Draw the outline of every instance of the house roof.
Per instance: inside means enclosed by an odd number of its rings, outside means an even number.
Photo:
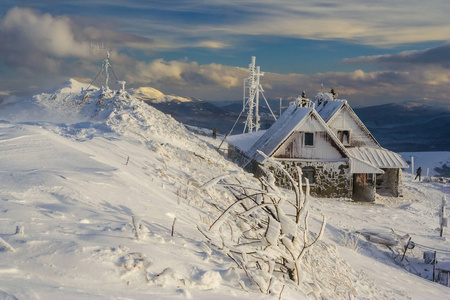
[[[347,103],[347,100],[336,100],[334,99],[332,94],[330,93],[318,93],[314,102],[315,104],[315,108],[318,113],[327,124],[329,120]]]
[[[350,172],[353,174],[384,174],[384,171],[366,161],[364,161],[356,157],[350,155]]]
[[[256,132],[255,132],[240,134],[229,136],[227,137],[227,141],[228,143],[233,145],[241,150],[245,152],[249,150],[254,143],[267,131],[265,130],[260,130]]]
[[[261,137],[247,152],[247,156],[250,158],[255,158],[256,161],[260,162],[264,161],[264,157],[257,153],[258,149],[267,155],[270,156],[283,141],[290,135],[297,125],[306,119],[306,117],[314,110],[310,107],[299,107],[296,105],[290,105],[284,113],[278,119]]]
[[[242,150],[246,152],[247,157],[261,163],[265,158],[258,153],[258,149],[268,156],[271,156],[285,139],[289,137],[297,126],[301,126],[311,114],[317,117],[317,119],[329,133],[331,137],[342,151],[351,161],[350,173],[364,173],[381,174],[385,172],[379,168],[408,168],[407,164],[398,154],[383,148],[360,147],[352,148],[345,148],[331,131],[329,127],[314,108],[310,107],[300,107],[297,105],[290,105],[280,118],[267,130],[261,134],[261,131],[253,133],[238,135],[231,138],[230,143],[238,147]],[[330,98],[327,105],[319,104],[322,114],[327,114],[331,117],[348,102],[344,101],[337,101]],[[326,96],[331,98],[331,94]]]
[[[353,148],[347,148],[347,150],[351,156],[364,161],[368,162],[373,165],[379,168],[408,168],[408,165],[399,154],[396,153],[383,148],[359,147]]]

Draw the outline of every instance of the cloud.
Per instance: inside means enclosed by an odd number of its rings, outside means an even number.
[[[353,106],[363,106],[411,100],[418,100],[433,99],[444,104],[450,100],[447,91],[449,77],[443,70],[429,69],[424,70],[399,71],[391,70],[371,72],[356,70],[352,72],[331,72],[311,74],[281,74],[268,72],[260,79],[265,91],[265,96],[270,99],[292,99],[304,90],[312,97],[324,87],[325,92],[332,88],[336,89],[340,96],[349,100]],[[244,68],[214,64],[200,65],[196,62],[186,61],[166,61],[162,59],[158,59],[149,63],[139,62],[127,70],[126,80],[133,86],[152,86],[166,93],[184,96],[190,96],[212,101],[217,100],[242,100],[242,91],[243,79],[248,77],[248,70]]]
[[[18,51],[22,52],[29,51],[35,51],[48,54],[57,57],[86,57],[89,53],[89,43],[75,40],[74,35],[71,29],[71,20],[65,17],[59,17],[55,18],[48,14],[39,15],[31,9],[23,8],[11,8],[2,19],[0,25],[0,31],[2,42],[1,51]]]
[[[78,59],[87,60],[98,59],[98,55],[93,54],[91,46],[91,42],[104,42],[105,46],[115,45],[116,47],[125,46],[129,43],[153,43],[150,39],[130,34],[121,33],[108,29],[85,26],[76,23],[66,16],[53,16],[47,13],[43,14],[28,8],[20,8],[16,7],[9,10],[0,21],[0,51],[1,59],[9,66],[27,72],[46,71],[50,73],[58,73],[65,65],[64,60],[71,59]]]
[[[348,64],[371,64],[393,72],[402,72],[408,75],[408,80],[412,83],[422,87],[425,89],[429,86],[435,88],[450,83],[450,44],[446,43],[439,46],[425,50],[405,51],[389,55],[363,56],[350,59],[345,59],[344,62]]]
[[[206,87],[218,87],[228,89],[241,86],[247,70],[242,68],[221,65],[215,63],[204,65],[200,65],[196,62],[182,61],[166,61],[162,59],[156,59],[149,63],[141,62],[136,62],[136,65],[127,73],[126,78],[131,84],[170,85],[178,88],[182,87],[192,89],[202,89]]]
[[[214,41],[201,41],[203,42],[198,42],[196,45],[197,47],[206,48],[221,49],[230,47],[230,45],[222,42]]]
[[[363,56],[355,58],[349,59],[345,59],[344,62],[349,63],[360,63],[372,64],[395,65],[438,65],[446,68],[450,68],[450,43],[446,43],[437,47],[426,49],[427,50],[404,51],[396,54],[390,55]]]
[[[137,21],[132,13],[128,16],[123,16],[122,22],[134,30],[152,32],[161,40],[166,36],[176,37],[177,42],[171,44],[186,45],[189,38],[199,38],[231,42],[235,38],[242,40],[245,36],[254,35],[274,36],[320,40],[340,40],[360,44],[384,47],[430,41],[447,41],[450,28],[448,21],[448,11],[450,11],[450,2],[443,0],[435,0],[431,6],[429,2],[402,0],[392,1],[388,0],[372,1],[349,0],[338,3],[330,0],[321,1],[289,0],[278,2],[270,0],[264,0],[240,2],[221,0],[211,1],[199,0],[188,1],[171,1],[164,4],[160,2],[143,4],[132,1],[122,4],[133,10],[144,10],[152,16],[151,20]]]

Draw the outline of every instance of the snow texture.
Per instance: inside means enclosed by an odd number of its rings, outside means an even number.
[[[286,279],[284,287],[272,287],[273,295],[266,295],[250,283],[244,271],[219,247],[228,240],[208,240],[199,229],[208,229],[224,210],[236,200],[220,185],[211,185],[206,190],[199,187],[224,174],[232,174],[236,184],[260,190],[260,182],[221,156],[215,149],[212,139],[198,137],[172,118],[134,98],[126,92],[106,92],[71,80],[54,93],[40,95],[14,103],[3,103],[0,109],[0,237],[4,242],[0,252],[0,299],[276,299],[304,299],[324,296],[330,299],[447,299],[449,294],[448,288],[432,282],[430,267],[422,259],[425,247],[446,250],[450,249],[449,239],[438,238],[438,212],[443,195],[450,195],[448,185],[405,180],[404,198],[378,197],[375,204],[354,203],[343,199],[311,199],[309,218],[310,232],[319,232],[323,214],[329,216],[322,240],[315,245],[313,252],[305,254],[300,287]],[[384,246],[359,238],[358,252],[341,244],[342,237],[360,231],[371,232],[388,231],[392,228],[401,236],[409,233],[416,244],[415,248],[407,251],[404,261]],[[224,222],[220,227],[221,235],[232,235],[234,239],[247,230],[245,224]],[[251,274],[255,281],[263,282],[266,278],[256,270]],[[450,261],[445,251],[438,251],[438,261]],[[291,191],[281,191],[290,199],[295,199]],[[283,221],[282,225],[293,231],[293,225]],[[227,177],[219,181],[231,183]],[[16,251],[7,250],[6,244]],[[139,240],[135,235],[138,228]]]

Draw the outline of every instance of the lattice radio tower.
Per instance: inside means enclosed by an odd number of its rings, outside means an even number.
[[[271,109],[263,93],[264,91],[260,83],[260,77],[264,76],[264,72],[261,72],[259,66],[255,66],[256,57],[252,56],[251,64],[249,64],[249,77],[244,80],[243,111],[247,110],[247,117],[244,128],[243,133],[248,132],[254,132],[258,131],[260,127],[259,104],[259,97],[261,93],[271,113],[275,120],[277,120]]]

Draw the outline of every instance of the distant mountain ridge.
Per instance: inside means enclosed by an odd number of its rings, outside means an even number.
[[[356,113],[365,124],[382,146],[398,152],[411,151],[450,151],[450,137],[448,136],[450,125],[450,111],[444,108],[427,106],[414,106],[398,104],[387,104],[383,105],[353,109]]]
[[[401,104],[386,104],[360,108],[354,108],[355,112],[383,147],[397,152],[414,151],[450,151],[450,140],[448,136],[450,125],[450,111],[446,108],[406,103]],[[172,95],[168,96],[155,89],[146,87],[135,90],[131,93],[138,99],[141,100],[163,112],[170,115],[181,123],[211,129],[216,128],[223,133],[228,133],[242,110],[242,101],[222,101],[217,105],[213,103],[191,98],[186,98]],[[265,103],[260,108],[262,129],[267,129],[275,121]],[[280,116],[280,100],[268,100],[269,104],[276,117]],[[246,115],[242,114],[232,134],[242,133]],[[283,112],[290,101],[285,100],[281,103]]]

